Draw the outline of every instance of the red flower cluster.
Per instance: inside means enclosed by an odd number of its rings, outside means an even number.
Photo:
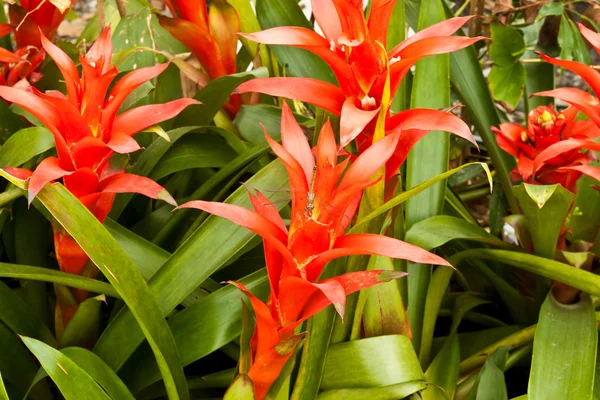
[[[298,27],[278,27],[242,36],[260,43],[293,46],[310,51],[323,59],[332,68],[340,87],[324,82],[307,78],[272,78],[254,79],[243,84],[237,89],[238,93],[255,92],[291,98],[313,104],[343,117],[340,131],[342,148],[355,139],[360,153],[370,146],[373,129],[371,122],[379,112],[388,80],[391,94],[395,94],[404,76],[417,61],[424,57],[455,51],[469,46],[484,37],[471,38],[451,35],[467,22],[470,17],[453,18],[424,29],[386,52],[386,39],[388,23],[397,0],[373,0],[369,20],[365,19],[361,0],[312,0],[312,7],[316,21],[324,33],[324,37],[309,29]],[[430,130],[436,130],[445,124],[435,124],[439,116],[430,110],[421,110],[422,136]],[[388,115],[386,130],[398,128],[398,121]],[[393,174],[400,164],[396,162],[387,169]]]
[[[61,178],[66,188],[78,198],[101,222],[105,220],[112,206],[116,193],[132,192],[138,193],[176,205],[175,201],[160,185],[145,177],[124,173],[123,167],[113,167],[109,160],[115,152],[124,154],[141,149],[131,136],[150,126],[174,117],[186,107],[197,102],[192,99],[180,99],[164,104],[145,105],[116,115],[123,102],[131,92],[166,69],[167,64],[144,68],[129,73],[119,80],[107,95],[109,87],[118,73],[116,67],[111,67],[112,45],[108,27],[86,54],[80,56],[82,71],[81,78],[74,62],[61,50],[42,35],[42,45],[47,53],[53,58],[62,73],[67,89],[67,96],[57,91],[42,93],[31,87],[26,90],[0,85],[0,97],[22,107],[41,121],[53,133],[58,157],[48,157],[39,164],[33,173],[26,170],[11,168],[8,172],[22,179],[29,179],[28,195],[30,203],[45,184]],[[61,270],[80,275],[88,260],[87,255],[71,237],[58,226],[54,226],[56,256]]]
[[[292,193],[292,212],[289,230],[285,225],[281,217],[266,197],[259,193],[249,195],[255,211],[234,205],[202,201],[192,201],[180,207],[196,208],[228,219],[255,232],[263,238],[266,263],[271,291],[268,303],[261,302],[239,283],[232,282],[250,298],[256,317],[256,325],[252,342],[253,363],[249,372],[258,400],[263,398],[300,341],[301,335],[294,335],[294,329],[308,318],[332,304],[343,318],[346,295],[405,275],[391,271],[364,271],[346,274],[322,281],[318,280],[326,264],[333,259],[350,255],[371,254],[404,259],[424,264],[449,265],[445,260],[420,248],[390,237],[372,234],[343,234],[355,213],[364,189],[376,182],[371,179],[393,154],[400,137],[399,132],[387,136],[372,146],[351,163],[346,159],[338,163],[338,147],[330,123],[325,124],[320,133],[317,146],[312,150],[288,107],[284,102],[281,127],[282,146],[265,134],[266,140],[287,169]]]
[[[48,0],[24,0],[17,4],[10,4],[9,9],[9,17],[11,24],[0,24],[0,38],[14,31],[17,49],[14,53],[4,49],[0,49],[0,62],[2,63],[0,75],[0,85],[14,86],[25,88],[41,79],[42,75],[38,71],[45,57],[45,53],[41,47],[40,31],[51,40],[58,27],[68,12],[68,9],[61,11]],[[71,0],[72,6],[76,0]]]
[[[592,153],[581,153],[578,148],[556,153],[564,141],[578,140],[572,143],[585,142],[600,136],[600,129],[591,121],[581,121],[575,120],[578,110],[574,107],[570,107],[561,113],[557,113],[552,107],[540,106],[528,114],[528,129],[514,123],[503,123],[497,128],[493,127],[499,145],[503,150],[517,158],[518,162],[511,174],[513,181],[524,181],[528,183],[551,184],[559,184],[572,191],[576,191],[576,183],[583,173],[579,169],[595,159]]]
[[[519,159],[513,175],[514,180],[521,179],[528,183],[559,184],[572,191],[576,191],[576,182],[584,174],[600,181],[600,168],[588,165],[589,162],[596,159],[594,152],[582,153],[582,149],[600,151],[600,144],[592,140],[600,137],[600,102],[597,97],[600,93],[600,72],[584,64],[573,61],[556,59],[540,53],[543,59],[553,64],[570,70],[579,75],[590,85],[596,96],[580,89],[567,87],[538,93],[534,95],[556,97],[572,105],[566,110],[558,115],[551,107],[539,107],[529,113],[527,130],[515,124],[501,124],[499,129],[494,128],[499,145],[505,151]],[[580,32],[592,45],[600,53],[600,35],[579,24]],[[578,110],[590,117],[587,121],[575,121]]]

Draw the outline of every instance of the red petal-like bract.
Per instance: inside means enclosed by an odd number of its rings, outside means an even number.
[[[309,78],[257,78],[244,83],[237,88],[235,93],[257,92],[274,96],[280,96],[294,99],[310,103],[327,110],[337,115],[341,114],[342,108],[346,98],[342,90],[338,87],[329,83]]]
[[[257,398],[262,398],[279,375],[298,343],[294,330],[305,320],[330,305],[343,317],[347,294],[406,275],[393,271],[363,271],[318,281],[325,264],[335,258],[353,255],[377,255],[405,259],[418,263],[450,266],[444,259],[418,247],[387,236],[371,234],[343,235],[355,212],[363,190],[376,181],[373,177],[395,152],[404,124],[411,127],[411,113],[396,119],[396,129],[358,155],[348,167],[349,158],[338,164],[338,147],[330,122],[324,124],[319,135],[317,146],[311,150],[306,138],[288,106],[283,104],[281,127],[282,145],[266,134],[265,139],[287,168],[293,199],[289,232],[275,209],[261,193],[249,194],[255,212],[237,205],[194,200],[185,204],[180,208],[196,208],[225,218],[255,232],[263,238],[265,257],[271,292],[267,304],[259,300],[240,284],[233,283],[248,296],[256,313],[256,328],[251,342],[253,362],[248,375],[253,379]],[[454,123],[452,130],[470,139],[469,133],[448,114],[441,112],[426,114],[438,118],[429,124],[436,128],[445,120]]]

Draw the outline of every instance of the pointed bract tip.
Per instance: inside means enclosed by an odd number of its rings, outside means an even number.
[[[409,274],[405,272],[399,271],[382,270],[377,278],[378,281],[384,283],[384,282],[388,282],[392,280],[399,279],[408,276]]]
[[[165,188],[161,191],[156,194],[157,199],[158,199],[162,200],[175,207],[177,207],[177,203],[176,201]]]

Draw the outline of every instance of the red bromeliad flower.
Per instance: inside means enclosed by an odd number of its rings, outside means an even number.
[[[30,46],[18,49],[13,53],[6,51],[0,51],[0,86],[7,86],[18,87],[25,89],[39,81],[43,77],[38,71],[45,57],[45,51]]]
[[[240,22],[236,10],[223,0],[211,1],[209,11],[207,7],[205,0],[164,0],[167,6],[173,15],[173,18],[158,16],[161,25],[186,46],[196,56],[211,79],[215,79],[236,72],[237,37],[235,35],[240,29]]]
[[[236,59],[238,39],[236,34],[240,29],[240,21],[236,10],[224,0],[212,0],[208,9],[205,0],[164,0],[174,18],[158,15],[160,24],[173,36],[187,47],[198,60],[209,77],[206,81],[213,80],[236,72]],[[239,96],[235,95],[230,97],[230,103],[225,107],[230,114],[234,115],[240,107],[241,101]]]
[[[576,190],[575,181],[583,174],[600,181],[600,168],[586,165],[595,158],[594,153],[582,154],[581,149],[600,151],[600,144],[592,140],[600,136],[600,102],[597,97],[600,93],[600,72],[584,64],[578,62],[553,58],[540,53],[541,57],[550,63],[570,70],[579,75],[589,84],[596,96],[580,89],[568,87],[560,88],[534,94],[540,96],[547,96],[559,98],[572,106],[560,115],[548,108],[538,111],[529,116],[530,128],[527,132],[519,127],[518,133],[516,128],[505,129],[501,127],[502,135],[497,135],[501,148],[519,158],[518,172],[525,181],[537,181],[543,183],[559,183],[571,191]],[[600,51],[600,35],[588,29],[584,25],[579,25],[581,33],[599,53]],[[577,109],[589,117],[590,121],[574,121]],[[515,145],[520,140],[521,144]]]
[[[339,83],[339,87],[328,83],[308,78],[271,78],[255,79],[240,85],[237,93],[256,92],[292,98],[319,106],[337,115],[342,115],[341,138],[341,148],[358,137],[357,143],[360,152],[369,146],[372,129],[364,129],[376,116],[382,103],[386,82],[389,73],[391,94],[395,93],[403,78],[412,66],[423,57],[446,53],[467,47],[484,37],[469,38],[451,35],[468,21],[470,17],[453,18],[424,29],[386,52],[386,39],[388,23],[397,0],[373,0],[369,20],[365,19],[361,0],[312,0],[312,7],[316,21],[324,33],[324,37],[309,29],[291,26],[274,28],[255,33],[241,35],[247,38],[264,44],[293,46],[313,52],[324,60],[332,69]],[[393,129],[394,122],[387,120],[386,129]],[[431,116],[422,120],[432,120]],[[425,127],[421,129],[436,129]]]
[[[371,179],[393,154],[399,140],[400,132],[388,135],[361,154],[349,166],[349,159],[337,163],[338,147],[330,123],[325,124],[320,134],[317,146],[312,150],[288,107],[284,103],[281,127],[282,146],[265,134],[266,140],[287,169],[292,193],[292,212],[289,230],[285,225],[280,215],[265,196],[260,193],[249,195],[255,211],[229,204],[201,201],[191,201],[180,207],[195,208],[226,218],[259,234],[264,240],[265,256],[271,291],[267,304],[261,302],[239,283],[233,283],[251,299],[257,322],[252,342],[253,363],[248,375],[253,380],[258,400],[263,398],[302,338],[294,333],[294,329],[309,317],[331,304],[343,318],[346,295],[405,275],[391,271],[365,271],[347,274],[318,282],[319,276],[328,262],[336,258],[352,255],[370,254],[399,258],[426,264],[449,265],[445,260],[420,248],[386,236],[371,234],[344,234],[356,210],[364,189],[376,182]]]
[[[41,47],[40,30],[43,35],[51,40],[59,26],[69,11],[69,8],[62,10],[58,8],[48,0],[21,0],[20,5],[12,3],[9,7],[9,18],[12,25],[17,28],[15,32],[16,43],[18,48],[25,48],[29,46],[33,46],[39,49]],[[71,6],[75,4],[77,0],[70,0]]]
[[[600,135],[600,129],[590,120],[583,121],[574,120],[579,111],[574,107],[570,107],[561,113],[557,113],[552,107],[541,106],[528,113],[528,129],[514,123],[503,123],[497,128],[493,127],[499,146],[508,153],[517,158],[518,162],[511,174],[514,182],[522,180],[528,183],[551,184],[559,184],[572,191],[576,191],[576,182],[586,170],[597,168],[586,165],[596,157],[591,153],[583,153],[579,152],[580,145],[588,142],[594,147],[592,140]],[[572,143],[576,148],[571,147]]]
[[[145,82],[155,77],[167,68],[167,64],[144,68],[131,72],[118,81],[107,96],[109,86],[119,72],[111,66],[112,46],[108,27],[85,56],[79,56],[83,71],[81,78],[73,61],[61,50],[42,35],[42,44],[45,50],[55,61],[62,73],[67,89],[67,96],[55,91],[42,93],[33,88],[26,90],[8,87],[0,87],[0,97],[19,105],[35,116],[53,133],[58,157],[48,157],[40,163],[33,173],[12,169],[11,171],[23,178],[30,176],[28,196],[30,203],[46,183],[62,178],[65,185],[102,223],[111,208],[116,193],[133,192],[175,203],[171,196],[159,185],[148,178],[124,173],[122,169],[113,169],[108,161],[114,152],[123,154],[138,150],[139,146],[131,136],[150,126],[174,117],[186,107],[197,102],[191,99],[180,99],[168,103],[142,106],[117,115],[119,108],[130,93]],[[64,271],[79,274],[88,258],[70,237],[57,238],[56,248],[60,266]],[[63,239],[67,248],[63,253]]]

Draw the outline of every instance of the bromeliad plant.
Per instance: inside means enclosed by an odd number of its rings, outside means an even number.
[[[387,51],[386,46],[388,25],[393,10],[396,4],[396,0],[379,0],[373,2],[368,20],[364,16],[361,0],[335,0],[313,1],[314,17],[324,33],[324,37],[309,29],[300,27],[278,27],[255,33],[241,35],[251,40],[264,44],[292,46],[308,50],[323,59],[332,69],[340,86],[308,78],[266,78],[253,80],[242,85],[236,91],[240,93],[256,92],[285,97],[313,104],[342,117],[340,146],[344,147],[356,139],[357,150],[362,151],[371,145],[374,127],[373,120],[382,106],[382,100],[386,103],[383,109],[388,119],[386,129],[395,129],[403,116],[390,116],[388,106],[406,74],[422,58],[463,49],[484,38],[480,37],[471,38],[451,35],[467,22],[471,17],[453,18],[425,29]],[[429,121],[434,121],[440,116],[424,114],[419,129],[427,131],[438,128],[424,126]],[[390,170],[394,171],[405,160],[400,160]],[[447,121],[439,125],[448,125]]]
[[[408,260],[420,263],[450,266],[445,260],[418,247],[384,235],[366,234],[344,234],[355,213],[364,189],[377,182],[371,179],[393,154],[401,133],[397,132],[379,141],[350,163],[348,158],[338,164],[338,148],[331,125],[327,121],[320,132],[317,146],[312,150],[289,108],[284,103],[281,126],[282,145],[278,144],[265,131],[265,137],[271,148],[287,168],[292,196],[292,205],[289,229],[268,199],[260,193],[249,195],[255,212],[234,205],[197,201],[185,203],[182,208],[196,208],[228,219],[255,232],[263,238],[267,271],[269,276],[270,294],[266,304],[262,302],[240,283],[233,282],[250,300],[257,320],[251,344],[252,363],[247,373],[253,384],[257,399],[263,399],[287,362],[293,355],[304,334],[295,334],[296,328],[310,317],[332,304],[343,320],[346,296],[371,286],[405,276],[403,272],[377,270],[353,272],[323,280],[318,280],[326,264],[334,259],[351,255],[369,254]]]
[[[526,394],[530,400],[592,399],[597,381],[597,301],[600,279],[596,273],[600,251],[600,202],[598,162],[600,72],[587,64],[587,43],[600,47],[594,6],[587,8],[580,33],[575,23],[588,2],[497,2],[495,9],[479,11],[480,1],[371,0],[365,10],[360,0],[228,0],[97,1],[104,13],[93,19],[74,45],[61,41],[59,25],[73,3],[69,0],[19,1],[9,6],[0,42],[0,174],[11,183],[0,186],[0,398],[7,399],[274,399],[513,399]],[[558,67],[569,69],[587,81],[595,93],[555,86]],[[188,99],[190,77],[199,85],[195,100]],[[503,112],[512,121],[527,115],[524,124],[500,123]],[[201,66],[190,70],[189,50]],[[98,32],[97,20],[112,28]],[[497,178],[492,195],[487,184]]]
[[[10,173],[22,179],[29,179],[28,198],[29,204],[46,184],[61,179],[67,189],[77,197],[94,215],[100,222],[104,222],[111,208],[117,193],[138,193],[176,205],[175,200],[160,185],[145,177],[124,173],[124,166],[113,162],[113,153],[126,154],[139,150],[141,146],[131,137],[148,127],[174,117],[186,107],[197,102],[192,99],[181,99],[164,104],[142,106],[117,115],[119,109],[128,95],[138,87],[163,72],[169,64],[164,64],[140,69],[123,76],[109,92],[109,87],[118,74],[116,67],[111,66],[112,48],[109,27],[103,33],[86,54],[80,56],[82,71],[81,78],[74,62],[60,49],[49,41],[40,30],[42,46],[61,70],[67,89],[67,95],[54,91],[42,93],[33,88],[24,89],[5,87],[0,87],[0,97],[25,109],[41,121],[53,135],[58,157],[46,157],[33,172],[20,169],[7,169]],[[56,223],[53,226],[56,257],[61,270],[72,274],[96,277],[99,271],[92,265],[84,272],[89,259],[73,238]],[[74,300],[58,297],[60,326],[65,327],[76,312],[78,304],[88,296],[86,292],[76,291]]]

